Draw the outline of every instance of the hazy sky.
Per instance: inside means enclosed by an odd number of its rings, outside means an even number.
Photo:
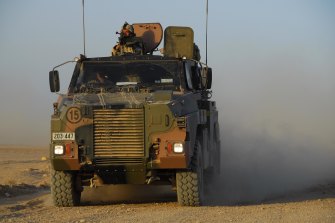
[[[209,0],[209,49],[208,54],[209,64],[214,69],[214,94],[219,107],[222,131],[232,131],[236,129],[253,132],[267,131],[272,137],[291,132],[298,133],[298,137],[308,136],[332,145],[331,136],[335,137],[335,104],[335,3],[331,0],[252,0],[233,0],[229,1]],[[49,140],[50,116],[52,112],[52,104],[58,96],[49,92],[48,73],[53,67],[83,53],[81,0],[64,1],[34,0],[0,0],[0,115],[0,144],[47,145]],[[147,22],[160,22],[164,28],[169,25],[192,26],[195,32],[195,40],[200,47],[203,61],[205,57],[205,0],[172,0],[166,1],[148,0],[138,1],[86,0],[86,54],[90,57],[110,55],[111,48],[117,40],[115,33],[126,20],[130,23]],[[69,65],[59,69],[62,89],[66,89],[73,67]]]

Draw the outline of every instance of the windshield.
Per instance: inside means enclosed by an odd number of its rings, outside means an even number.
[[[73,89],[73,93],[86,92],[91,92],[102,91],[115,92],[131,86],[136,90],[144,89],[148,91],[161,90],[171,90],[178,91],[180,88],[180,82],[178,72],[178,62],[174,61],[156,61],[134,62],[107,62],[87,61],[82,64],[78,78]]]

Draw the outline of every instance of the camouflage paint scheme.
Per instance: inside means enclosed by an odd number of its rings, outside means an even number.
[[[174,61],[180,68],[180,84],[178,92],[173,90],[146,92],[103,92],[91,94],[83,93],[69,93],[59,96],[57,101],[54,105],[54,113],[51,118],[51,135],[50,154],[52,167],[56,170],[63,171],[75,171],[81,175],[82,180],[89,179],[97,175],[106,184],[116,184],[123,183],[142,184],[149,183],[152,177],[160,176],[161,180],[175,175],[176,171],[190,168],[191,159],[196,142],[200,142],[204,169],[219,168],[219,138],[218,115],[215,102],[208,100],[209,93],[207,89],[188,89],[186,66],[196,66],[197,62],[192,60],[149,55],[122,57],[83,58],[78,61],[69,87],[75,82],[82,68],[83,63],[88,62],[139,61],[143,62],[147,61],[164,60]],[[96,130],[95,117],[107,115],[104,121],[113,119],[113,114],[127,114],[121,117],[129,117],[129,122],[132,122],[132,114],[139,112],[139,119],[135,121],[143,124],[143,130],[139,136],[143,137],[143,148],[134,152],[142,154],[139,156],[134,154],[134,159],[123,152],[121,157],[107,157],[103,149],[97,149]],[[75,140],[58,140],[53,138],[53,133],[75,133]],[[171,150],[174,143],[182,143],[184,149],[183,153],[176,153]],[[65,153],[58,155],[54,154],[55,145],[64,145]],[[100,161],[97,157],[97,151],[102,153],[104,157]],[[123,123],[127,123],[127,118],[119,118]]]
[[[204,108],[200,109],[198,103],[201,99],[201,92],[190,92],[184,91],[176,92],[168,91],[162,92],[143,93],[126,93],[122,96],[118,93],[108,93],[102,94],[106,101],[111,101],[107,106],[124,102],[126,108],[138,107],[144,110],[145,117],[144,142],[144,155],[142,165],[124,164],[121,169],[129,176],[127,182],[140,183],[144,183],[149,170],[153,169],[157,170],[162,169],[188,169],[197,135],[198,126],[203,125],[209,125],[208,133],[200,133],[205,135],[214,135],[214,123],[217,122],[217,113],[214,102],[204,101],[203,104]],[[81,103],[78,99],[81,95],[60,95],[56,104],[55,113],[52,117],[51,122],[51,133],[64,132],[75,132],[76,139],[72,141],[61,141],[53,140],[51,143],[51,162],[55,170],[86,170],[90,166],[99,169],[94,165],[93,120],[92,107],[100,103],[97,97],[91,100],[91,103]],[[184,153],[180,154],[174,153],[168,150],[168,143],[172,144],[175,142],[183,142],[185,149]],[[54,145],[64,145],[67,152],[63,155],[57,155],[53,154]],[[122,100],[128,95],[136,98],[141,103],[135,105]],[[77,110],[77,120],[72,120],[70,113]],[[119,169],[121,166],[114,166],[110,163],[109,169]],[[206,166],[210,166],[211,161],[213,157],[207,159]],[[203,142],[203,148],[211,148],[213,147]],[[203,157],[209,157],[210,152],[206,152]],[[154,100],[145,101],[149,97]],[[137,178],[135,182],[129,178]],[[181,118],[183,124],[178,124]],[[214,139],[208,139],[209,143]],[[136,174],[141,177],[135,177]]]

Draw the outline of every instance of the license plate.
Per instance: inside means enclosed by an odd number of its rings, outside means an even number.
[[[59,133],[53,133],[52,136],[52,140],[75,140],[75,133],[71,132],[61,132]]]

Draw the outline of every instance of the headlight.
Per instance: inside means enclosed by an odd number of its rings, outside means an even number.
[[[183,153],[184,152],[183,145],[182,143],[174,143],[173,146],[173,152],[176,153]]]
[[[54,154],[59,155],[65,154],[64,153],[64,146],[62,145],[55,145],[54,148]]]

